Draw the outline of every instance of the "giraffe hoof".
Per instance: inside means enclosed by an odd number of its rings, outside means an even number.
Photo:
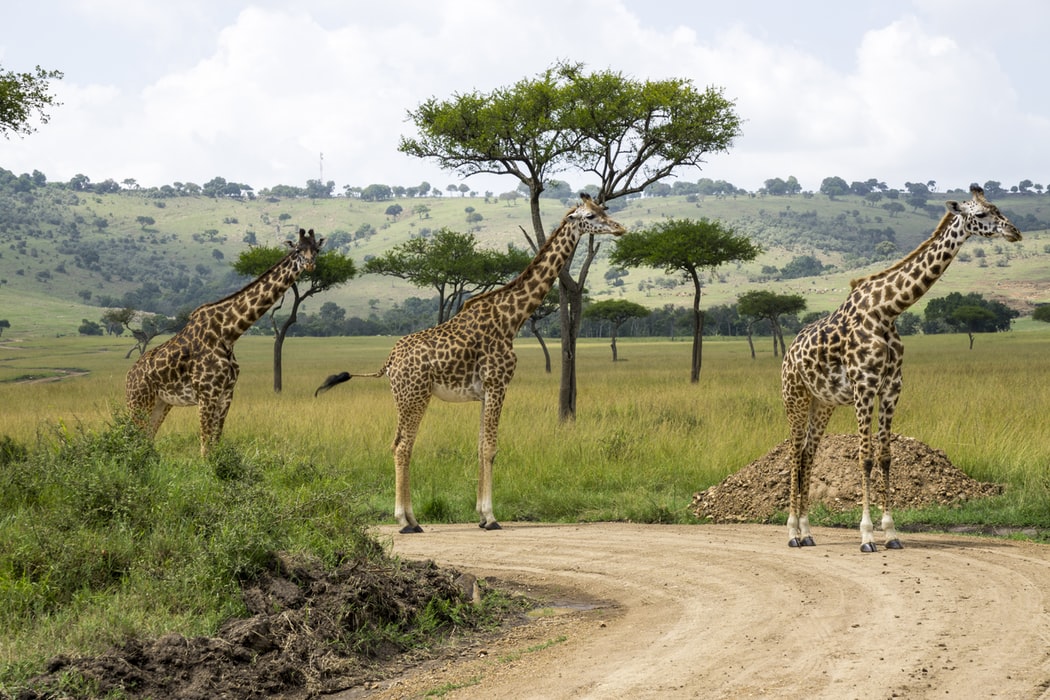
[[[872,553],[877,551],[877,546],[872,542],[871,542],[861,544],[861,551],[864,553]]]
[[[400,534],[409,534],[422,533],[423,529],[420,525],[416,524],[417,525],[407,525],[400,529]]]
[[[886,541],[885,545],[887,549],[891,549],[898,550],[903,549],[903,546],[899,539],[892,539],[894,540]]]
[[[812,536],[806,536],[801,540],[800,545],[804,547],[817,546]]]
[[[483,521],[479,523],[479,527],[489,531],[502,529],[498,522],[494,521],[490,522]]]
[[[803,546],[801,539],[796,537],[789,539],[788,546],[792,548],[797,548]]]

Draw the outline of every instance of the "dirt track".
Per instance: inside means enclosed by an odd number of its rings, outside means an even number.
[[[1050,698],[1050,546],[952,535],[905,534],[905,550],[862,555],[857,531],[818,528],[816,548],[788,549],[782,527],[757,525],[664,526],[617,524],[548,525],[507,523],[502,531],[483,532],[473,525],[426,526],[422,535],[403,536],[383,527],[398,555],[435,561],[480,576],[513,582],[537,595],[562,599],[574,613],[548,616],[484,647],[466,650],[457,658],[372,689],[368,697],[419,697],[438,688],[450,689],[445,698],[734,698],[767,697],[845,698]]]

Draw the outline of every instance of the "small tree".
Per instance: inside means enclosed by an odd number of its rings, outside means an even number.
[[[972,306],[961,306],[953,310],[947,317],[947,321],[953,328],[967,333],[969,341],[969,349],[972,350],[975,338],[975,333],[994,327],[996,319],[996,314],[988,308]]]
[[[2,336],[3,330],[7,328],[10,328],[10,324],[9,320],[5,319],[0,319],[0,336]]]
[[[612,356],[613,363],[618,360],[616,340],[619,327],[627,321],[633,318],[644,318],[650,314],[650,310],[636,303],[620,299],[614,299],[593,303],[584,310],[584,317],[610,322],[610,332]]]
[[[270,309],[269,314],[271,326],[274,332],[273,369],[274,374],[273,383],[274,393],[280,393],[282,389],[283,359],[283,345],[289,329],[296,323],[299,308],[306,299],[347,282],[358,274],[353,260],[337,252],[327,250],[316,257],[314,270],[303,273],[290,287],[293,297],[290,314],[279,323],[276,313],[283,307],[284,298]],[[275,247],[254,247],[242,252],[232,266],[237,273],[250,277],[257,277],[276,264],[288,254],[287,248]],[[305,283],[305,290],[299,287]]]
[[[777,357],[777,346],[779,341],[780,355],[785,353],[785,344],[780,318],[786,315],[797,314],[804,310],[806,306],[804,298],[799,295],[781,295],[765,290],[754,290],[741,295],[738,299],[738,310],[741,316],[750,316],[755,320],[768,320],[772,326],[773,344],[773,356]],[[751,336],[753,322],[748,324],[748,339],[751,350],[752,359],[756,358]]]
[[[694,291],[692,311],[693,319],[693,342],[690,382],[699,382],[702,360],[703,314],[700,307],[702,291],[701,270],[712,269],[729,262],[753,260],[762,250],[745,236],[738,235],[723,224],[706,219],[694,220],[670,219],[656,224],[649,231],[629,232],[618,239],[610,257],[610,263],[614,265],[662,268],[669,274],[677,272],[683,274],[693,283]]]
[[[111,310],[103,314],[101,321],[108,327],[118,324],[128,330],[137,342],[126,352],[125,359],[129,358],[135,350],[139,351],[140,356],[144,353],[152,339],[161,334],[177,330],[177,324],[163,315],[150,314],[137,311],[131,307]],[[132,327],[132,323],[138,323],[138,328]]]
[[[397,277],[408,281],[415,286],[434,288],[438,295],[439,305],[438,323],[448,320],[458,306],[466,297],[492,289],[515,276],[529,264],[532,256],[521,250],[509,246],[506,253],[488,250],[478,250],[476,237],[472,234],[463,234],[443,227],[428,238],[415,238],[395,246],[385,254],[371,259],[365,265],[365,272]]]
[[[1036,308],[1033,312],[1033,320],[1035,320],[1050,323],[1050,305],[1043,305]],[[0,321],[0,326],[5,322]]]

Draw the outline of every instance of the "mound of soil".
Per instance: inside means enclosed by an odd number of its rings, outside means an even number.
[[[744,522],[768,522],[776,512],[788,511],[790,463],[789,441],[784,441],[767,454],[728,477],[720,483],[694,495],[691,510],[700,518],[721,523]],[[962,501],[996,495],[1002,492],[1001,485],[976,481],[954,466],[945,453],[911,437],[894,435],[891,440],[892,461],[891,479],[891,508],[896,509],[955,504]],[[851,435],[826,435],[818,448],[810,484],[810,505],[823,504],[829,511],[844,512],[862,505],[862,475],[857,459],[859,436]],[[872,471],[872,498],[874,507],[879,505],[883,481],[881,471],[877,468]]]
[[[358,560],[328,572],[317,562],[278,557],[272,573],[266,573],[244,590],[244,599],[251,616],[227,622],[215,637],[186,638],[176,633],[149,640],[134,639],[97,657],[57,657],[50,662],[47,674],[36,679],[18,695],[19,700],[39,700],[56,697],[53,691],[71,671],[85,679],[100,697],[201,699],[307,698],[365,685],[389,674],[404,654],[400,648],[376,632],[395,625],[404,627],[433,602],[446,608],[458,601],[471,602],[478,598],[477,582],[471,575],[437,567],[430,561],[378,565]],[[373,639],[372,646],[355,648],[350,645]]]

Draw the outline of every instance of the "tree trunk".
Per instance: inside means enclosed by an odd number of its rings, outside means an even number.
[[[274,392],[278,394],[282,392],[282,383],[283,367],[282,358],[284,341],[290,328],[297,320],[297,311],[305,296],[300,296],[297,288],[293,283],[292,288],[294,298],[289,317],[278,328],[274,314],[283,304],[275,307],[271,313],[271,322],[275,333],[273,363],[273,384]]]
[[[275,333],[273,353],[273,388],[275,393],[281,393],[282,389],[282,383],[283,367],[282,362],[283,344],[285,337],[285,329],[283,328]]]
[[[617,328],[613,327],[611,333],[611,339],[612,361],[616,362],[618,358],[617,354],[616,335],[616,329]]]
[[[535,320],[530,319],[530,330],[538,341],[544,354],[545,362],[545,370],[547,374],[550,374],[552,370],[551,358],[550,353],[542,336],[539,331]]]
[[[692,358],[691,372],[690,379],[691,383],[698,383],[700,377],[702,362],[702,337],[704,317],[700,307],[701,295],[702,293],[698,277],[694,275],[695,290],[692,313],[693,315],[693,335]]]
[[[752,324],[748,323],[746,328],[747,334],[747,338],[751,356],[752,361],[756,359],[756,353],[753,341],[752,332]]]
[[[972,350],[975,338],[975,337],[974,333],[970,332],[968,333],[969,339],[969,349]]]
[[[561,356],[562,362],[559,395],[559,418],[561,422],[574,421],[576,416],[576,368],[575,359],[579,321],[579,312],[570,306],[570,297],[576,295],[576,290],[570,291],[562,279],[559,297],[559,317],[561,328]],[[574,313],[576,318],[574,323]],[[575,287],[574,282],[571,286]]]

